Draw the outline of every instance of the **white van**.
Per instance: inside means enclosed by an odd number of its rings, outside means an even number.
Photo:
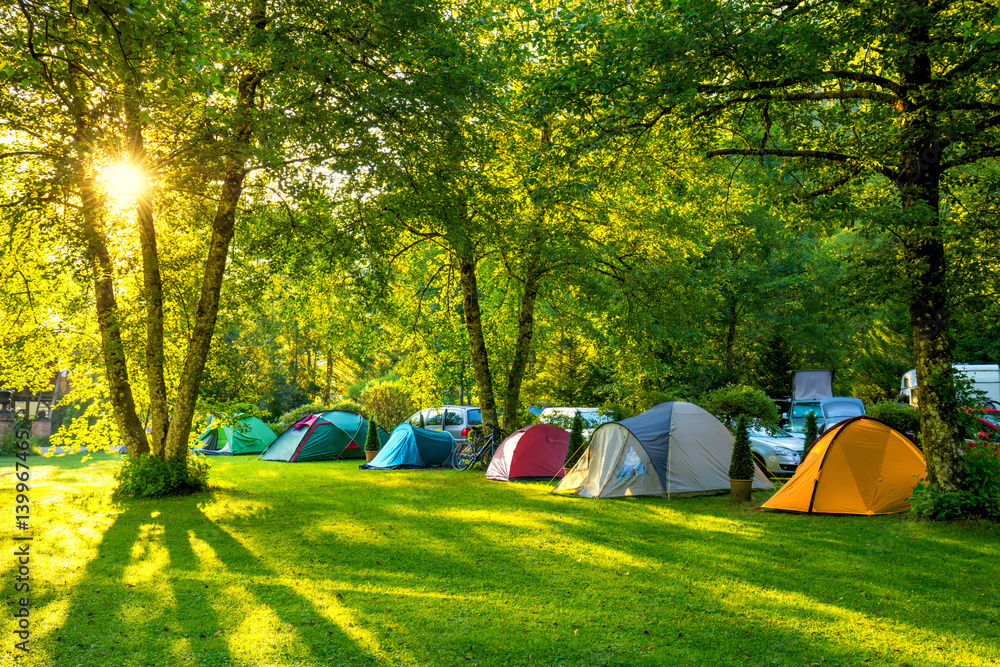
[[[1000,365],[994,364],[973,365],[961,364],[953,364],[955,371],[964,375],[972,381],[975,389],[984,392],[989,401],[1000,403]],[[917,405],[917,377],[915,369],[911,369],[902,376],[901,383],[900,401],[915,406]]]

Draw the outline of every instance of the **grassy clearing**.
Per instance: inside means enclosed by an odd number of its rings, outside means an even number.
[[[1000,662],[1000,527],[991,524],[939,525],[899,517],[822,517],[754,512],[722,498],[593,501],[547,496],[548,485],[489,483],[477,472],[429,471],[361,472],[355,463],[280,464],[228,459],[214,462],[212,492],[185,498],[114,505],[107,490],[116,458],[100,455],[84,463],[79,455],[33,460],[32,640],[30,654],[16,658],[10,614],[4,614],[2,662],[25,665],[513,665],[986,665]],[[14,567],[9,557],[0,561],[0,586],[9,605],[13,600]],[[13,459],[0,459],[0,474],[12,481]],[[6,513],[13,524],[14,500],[7,482]]]

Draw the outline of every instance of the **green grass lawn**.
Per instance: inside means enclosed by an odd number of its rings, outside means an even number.
[[[116,505],[109,500],[110,476],[119,459],[103,454],[84,462],[80,455],[32,459],[31,652],[19,656],[11,613],[4,613],[2,663],[25,665],[574,665],[1000,665],[1000,526],[988,524],[940,525],[899,517],[805,516],[754,511],[723,498],[590,500],[551,497],[548,485],[487,482],[479,471],[361,471],[355,463],[268,464],[240,458],[213,461],[213,492],[183,498]],[[0,459],[7,523],[5,553],[10,555],[14,523],[13,459]],[[11,555],[0,560],[4,600],[13,612],[15,564]]]

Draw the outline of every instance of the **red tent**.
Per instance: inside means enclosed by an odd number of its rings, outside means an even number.
[[[564,429],[548,424],[536,424],[515,431],[503,441],[497,450],[487,471],[485,478],[500,481],[509,481],[521,479],[551,479],[555,477],[561,478],[569,444],[569,433]]]

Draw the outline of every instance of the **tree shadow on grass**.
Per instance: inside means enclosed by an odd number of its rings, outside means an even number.
[[[372,661],[370,652],[315,609],[311,601],[204,515],[198,504],[207,498],[204,494],[181,499],[130,503],[103,535],[95,557],[89,563],[70,597],[66,617],[59,627],[38,640],[38,650],[45,655],[47,664],[194,665],[255,665],[285,661],[289,664],[347,664]],[[39,607],[53,601],[58,591],[37,598]],[[311,640],[304,641],[305,627]]]
[[[294,474],[283,468],[284,484],[265,481],[203,496],[129,505],[103,536],[97,553],[73,592],[63,627],[42,639],[51,664],[102,664],[111,658],[124,665],[349,664],[382,661],[410,665],[464,664],[677,665],[803,664],[804,659],[844,665],[954,664],[947,654],[912,657],[888,642],[907,633],[955,632],[944,610],[956,602],[942,570],[927,574],[947,546],[949,564],[970,571],[984,553],[953,539],[960,530],[924,530],[894,519],[800,517],[738,512],[708,500],[573,501],[546,496],[544,490],[461,479],[403,476],[388,478],[328,477],[318,467]],[[926,579],[905,608],[878,598],[885,591],[894,599],[904,578]],[[825,627],[844,628],[846,620],[882,637],[840,637]],[[978,643],[996,642],[996,626],[983,622]],[[975,607],[963,601],[960,614]]]

